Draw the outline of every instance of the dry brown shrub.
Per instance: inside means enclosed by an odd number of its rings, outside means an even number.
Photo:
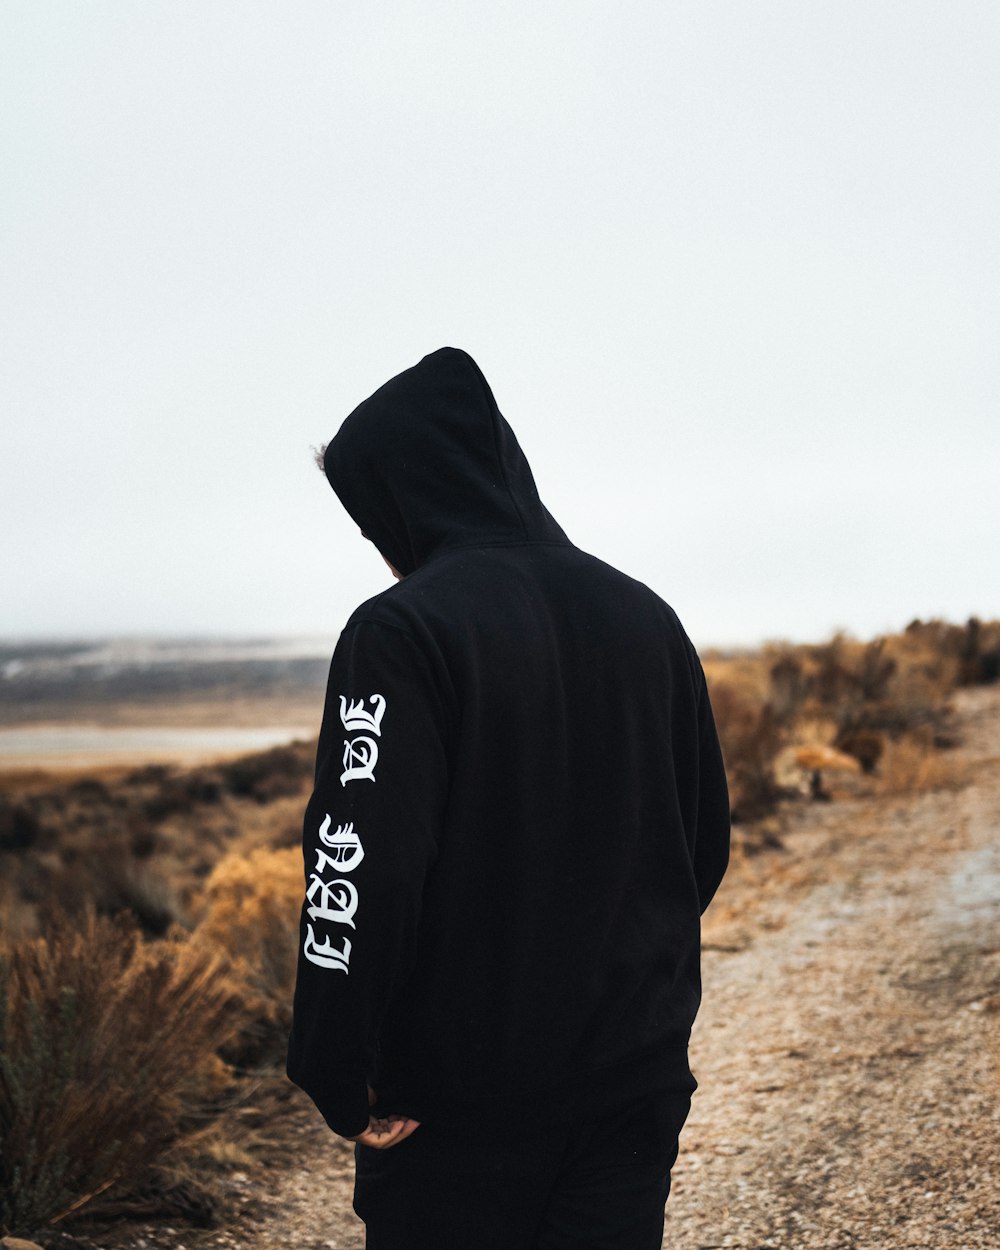
[[[782,793],[774,777],[774,760],[783,741],[781,728],[769,704],[758,702],[744,690],[724,682],[716,682],[711,688],[711,700],[725,761],[733,820],[738,822],[756,819],[772,811]]]
[[[297,741],[285,746],[274,747],[266,751],[245,756],[216,767],[224,784],[234,795],[250,797],[261,803],[270,802],[277,798],[297,794],[312,774],[315,755],[314,745]]]
[[[856,759],[866,775],[873,775],[885,751],[885,740],[882,734],[874,730],[854,729],[840,735],[836,738],[833,746]]]
[[[777,655],[770,661],[768,669],[770,687],[768,700],[778,721],[784,725],[792,725],[799,713],[807,693],[808,687],[803,664],[790,649],[785,649],[781,654]]]
[[[42,827],[37,817],[28,806],[0,794],[0,851],[20,851],[32,846],[38,842]]]
[[[955,664],[957,685],[991,684],[1000,679],[1000,620],[985,622],[971,616],[964,626],[956,626],[940,620],[923,621],[916,619],[908,625],[902,637],[929,652],[948,657]]]
[[[821,645],[768,644],[756,652],[709,652],[705,664],[727,765],[735,821],[754,821],[771,811],[780,799],[801,792],[801,779],[781,764],[792,745],[815,742],[830,745],[855,757],[870,777],[886,771],[881,788],[894,793],[951,784],[957,765],[936,756],[931,749],[955,745],[955,734],[950,695],[963,680],[989,680],[994,649],[1000,657],[1000,624],[972,621],[962,628],[940,622],[914,623],[904,632],[861,642],[841,632]]]
[[[861,646],[842,632],[838,632],[827,643],[803,647],[802,651],[808,674],[808,692],[813,702],[820,707],[827,709],[841,706],[857,698],[857,681],[855,671]]]
[[[789,653],[789,648],[783,644],[775,644],[761,651],[739,651],[731,652],[711,651],[702,657],[704,671],[711,691],[719,681],[738,688],[747,697],[762,703],[769,699],[769,665],[779,657]]]
[[[193,900],[213,867],[238,839],[241,846],[297,844],[314,747],[302,744],[233,762],[232,770],[248,793],[240,797],[229,792],[217,767],[183,773],[168,767],[147,767],[121,776],[108,771],[98,776],[44,776],[15,784],[0,779],[0,908],[12,901],[24,917],[20,929],[43,930],[46,909],[52,902],[73,913],[91,901],[99,913],[134,912],[148,936],[161,936],[173,924],[189,925]]]
[[[880,765],[877,788],[882,793],[893,795],[917,794],[933,790],[953,788],[961,785],[965,774],[963,766],[953,755],[936,750],[926,738],[907,737],[888,745]]]
[[[800,647],[805,689],[803,714],[832,716],[842,736],[857,730],[884,730],[896,736],[942,718],[949,693],[955,686],[956,662],[940,652],[929,650],[923,640],[905,635],[891,635],[863,644],[838,633],[828,644]]]
[[[204,917],[197,929],[198,939],[223,951],[229,963],[231,984],[241,1000],[243,1022],[238,1034],[224,1054],[242,1067],[272,1063],[284,1056],[291,1016],[297,949],[298,924],[303,892],[302,853],[297,847],[274,850],[259,848],[246,854],[230,853],[219,862],[205,884],[202,902]]]
[[[181,1137],[187,1116],[208,1096],[216,1071],[212,1053],[235,1028],[235,1006],[217,959],[189,943],[163,942],[144,947],[132,920],[103,918],[89,910],[76,920],[57,914],[48,918],[44,936],[10,943],[0,954],[0,1229],[16,1235],[85,1207],[111,1187],[136,1177]]]
[[[69,916],[80,916],[90,906],[103,916],[131,913],[147,936],[162,936],[174,925],[186,922],[179,884],[171,880],[164,863],[151,857],[137,859],[124,837],[118,831],[107,831],[102,841],[91,835],[83,838],[68,838],[53,851],[22,854],[15,859],[10,874],[22,903],[33,905],[37,913],[35,930],[44,931],[46,911],[52,906]]]
[[[178,1194],[186,1196],[197,1194],[203,1203],[225,1204],[228,1188],[224,1179],[225,1173],[248,1168],[287,1154],[287,1130],[282,1124],[292,1090],[283,1071],[276,1070],[240,1082],[228,1106],[218,1106],[218,1112],[197,1125],[158,1163],[154,1177],[160,1192],[150,1194],[154,1202]]]

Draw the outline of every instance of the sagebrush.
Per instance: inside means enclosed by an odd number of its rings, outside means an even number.
[[[89,908],[80,918],[52,915],[43,936],[16,941],[0,951],[0,1229],[7,1233],[26,1232],[80,1209],[113,1186],[136,1176],[178,1140],[190,1115],[209,1095],[216,1071],[212,1055],[232,1034],[238,1020],[221,961],[189,941],[145,942],[131,919],[99,917]]]

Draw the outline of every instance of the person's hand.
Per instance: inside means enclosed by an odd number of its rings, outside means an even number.
[[[375,1149],[387,1149],[398,1144],[409,1136],[421,1125],[415,1119],[394,1117],[370,1117],[369,1126],[364,1132],[347,1139]],[[369,1107],[376,1102],[376,1092],[369,1086],[368,1091]]]

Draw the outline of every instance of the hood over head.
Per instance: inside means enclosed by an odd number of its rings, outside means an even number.
[[[502,541],[569,541],[539,499],[530,467],[509,425],[500,413],[485,377],[467,352],[445,346],[387,382],[347,417],[324,453],[326,476],[348,513],[394,567],[406,576],[433,555],[450,548]]]

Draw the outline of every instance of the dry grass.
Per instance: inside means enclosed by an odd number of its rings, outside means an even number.
[[[727,769],[733,818],[737,822],[750,821],[765,815],[773,809],[781,795],[774,773],[774,761],[784,740],[784,731],[777,719],[770,703],[755,700],[743,684],[717,679],[711,687],[711,697]]]
[[[755,652],[706,655],[705,665],[729,777],[734,823],[756,822],[776,810],[780,802],[812,792],[814,797],[829,797],[828,777],[790,769],[788,762],[825,747],[852,757],[880,791],[896,793],[952,785],[955,768],[941,751],[954,744],[950,695],[959,685],[996,680],[1000,672],[1000,622],[982,623],[972,619],[964,628],[939,622],[914,622],[903,632],[864,643],[840,634],[820,645],[771,644]]]
[[[22,777],[0,788],[0,909],[6,931],[30,936],[44,931],[45,911],[53,902],[70,913],[91,902],[100,914],[133,913],[149,937],[161,936],[173,924],[190,925],[204,880],[237,843],[242,852],[252,848],[298,845],[301,834],[301,818],[310,779],[314,747],[296,744],[232,762],[185,772],[164,766],[147,766],[124,773],[63,779],[47,776],[42,784],[27,785]]]
[[[196,931],[199,942],[224,952],[229,969],[229,981],[240,1002],[241,1022],[240,1029],[224,1051],[226,1057],[241,1067],[254,1067],[283,1060],[291,1018],[291,1003],[296,963],[298,923],[303,890],[301,854],[297,848],[270,850],[260,848],[247,854],[231,853],[218,863],[205,885],[201,903],[204,916]]]
[[[302,878],[299,839],[313,748],[300,744],[226,764],[185,771],[159,766],[93,777],[20,779],[0,792],[0,923],[8,939],[0,967],[0,1230],[16,1232],[115,1200],[125,1211],[129,1184],[157,1207],[156,1184],[174,1185],[190,1215],[208,1208],[212,1171],[248,1167],[265,1126],[230,1088],[235,1064],[242,1092],[257,1088],[249,1074],[277,1068],[283,1058],[290,1016]],[[865,643],[840,635],[818,646],[771,645],[756,652],[704,657],[737,820],[732,877],[753,881],[755,898],[789,891],[809,871],[796,855],[775,855],[795,804],[817,797],[918,793],[961,783],[947,707],[956,685],[991,679],[1000,649],[1000,624],[957,626],[916,622],[903,633]],[[851,775],[804,769],[797,760],[838,760],[846,753],[859,763]],[[707,940],[727,940],[727,904],[725,888],[710,918]],[[150,1162],[165,1180],[151,1179]]]
[[[55,914],[44,937],[13,942],[0,955],[0,1227],[13,1234],[76,1212],[111,1187],[136,1176],[181,1137],[187,1115],[208,1096],[217,1072],[211,1056],[235,1026],[234,1004],[218,959],[186,942],[144,943],[132,922],[98,917],[91,909],[77,922]]]
[[[941,752],[918,738],[905,738],[889,745],[879,769],[877,781],[877,791],[889,795],[918,794],[933,790],[959,788],[967,777],[967,768],[951,754]]]

